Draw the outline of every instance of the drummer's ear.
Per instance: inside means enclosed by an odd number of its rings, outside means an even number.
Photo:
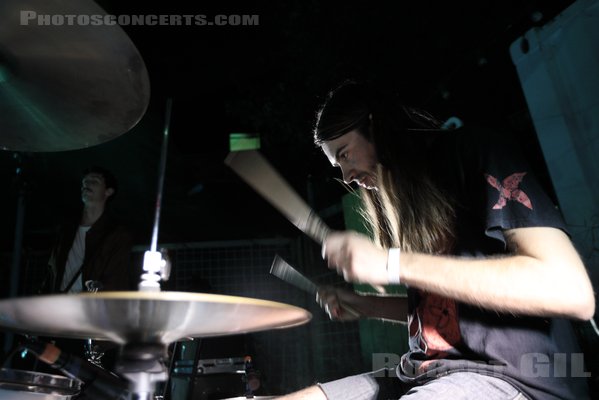
[[[114,188],[107,188],[105,193],[106,197],[107,198],[108,198],[114,194],[115,192]]]

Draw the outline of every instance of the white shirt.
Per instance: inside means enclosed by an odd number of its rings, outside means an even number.
[[[85,240],[87,231],[92,227],[90,226],[79,226],[78,230],[68,255],[64,273],[61,285],[61,291],[63,291],[73,278],[74,276],[79,270],[83,263],[85,254]],[[69,290],[68,293],[78,293],[83,291],[82,278],[81,272],[78,277]]]

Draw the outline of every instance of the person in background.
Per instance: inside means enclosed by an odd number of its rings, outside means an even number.
[[[48,271],[40,293],[45,294],[132,290],[132,264],[131,260],[132,236],[127,228],[121,224],[108,207],[117,192],[118,186],[115,176],[105,168],[94,166],[84,171],[81,183],[81,199],[83,207],[69,222],[60,227],[57,241],[52,251],[48,266]],[[54,339],[57,346],[66,352],[80,356],[97,365],[112,369],[116,361],[118,350],[114,344],[89,340]]]
[[[119,291],[131,289],[130,274],[131,266],[130,255],[132,244],[132,235],[106,208],[117,192],[117,180],[111,172],[103,168],[95,166],[84,171],[81,188],[82,211],[60,228],[58,239],[52,251],[47,275],[40,293],[76,293],[84,291]]]

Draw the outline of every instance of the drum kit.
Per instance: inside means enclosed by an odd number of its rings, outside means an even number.
[[[189,338],[221,336],[297,326],[308,322],[312,314],[300,308],[266,300],[209,294],[160,291],[160,280],[168,275],[162,255],[156,248],[170,109],[169,102],[152,245],[144,260],[144,272],[137,292],[104,292],[13,298],[0,300],[0,330],[32,336],[48,336],[113,342],[121,347],[113,382],[128,382],[123,397],[102,397],[102,393],[119,393],[118,390],[100,389],[101,385],[110,385],[111,379],[101,383],[101,372],[92,386],[79,375],[100,368],[94,365],[80,365],[69,372],[66,366],[73,364],[73,360],[65,359],[52,347],[26,346],[43,361],[62,368],[69,377],[6,369],[0,370],[0,399],[25,399],[120,398],[153,399],[157,382],[167,380],[167,371],[164,362],[169,344]],[[149,103],[150,85],[144,62],[134,45],[119,26],[52,26],[32,24],[22,26],[19,13],[25,9],[47,15],[105,14],[103,10],[90,0],[3,0],[0,4],[0,114],[2,118],[0,149],[18,152],[42,152],[80,149],[106,142],[130,130],[142,118]],[[294,223],[322,241],[328,228],[292,194],[302,212]],[[253,172],[269,174],[262,168]]]

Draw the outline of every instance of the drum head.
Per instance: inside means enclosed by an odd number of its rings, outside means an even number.
[[[29,371],[6,369],[0,369],[0,398],[4,400],[71,400],[80,392],[81,382],[61,376]]]

